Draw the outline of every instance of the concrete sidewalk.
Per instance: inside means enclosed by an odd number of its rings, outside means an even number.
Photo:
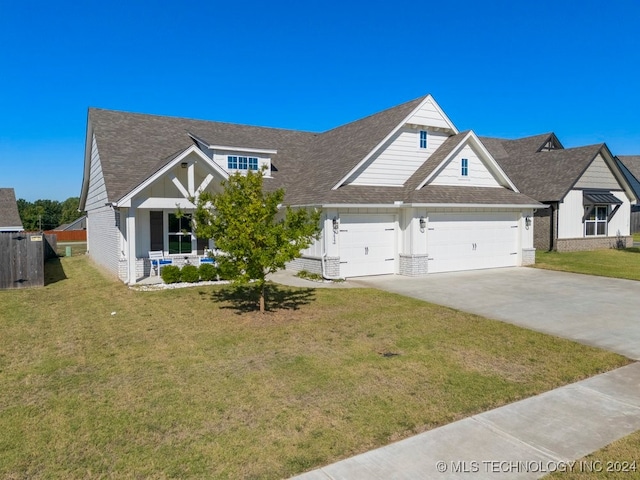
[[[539,478],[555,470],[567,470],[577,472],[601,468],[605,465],[570,463],[640,428],[640,362],[572,384],[414,436],[405,440],[293,477],[300,480],[375,479],[477,479],[492,478],[529,479]],[[632,472],[628,478],[635,478]]]

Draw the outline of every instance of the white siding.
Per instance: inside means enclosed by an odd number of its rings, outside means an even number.
[[[449,121],[439,110],[434,103],[430,97],[424,104],[421,109],[412,115],[406,123],[448,129],[452,128]]]
[[[614,189],[616,190],[621,189],[621,186],[600,154],[599,154],[590,165],[576,184],[574,188],[591,188]]]
[[[467,145],[451,159],[430,183],[434,185],[455,185],[481,187],[499,187],[501,186],[478,155],[471,146]],[[465,177],[461,176],[461,159],[468,158],[468,176]]]
[[[95,262],[104,267],[115,275],[118,275],[118,264],[121,256],[120,233],[116,223],[116,213],[112,207],[103,205],[102,207],[93,209],[87,212],[87,229],[88,251],[89,255]]]
[[[96,208],[102,208],[108,200],[100,160],[96,139],[94,134],[92,141],[91,159],[88,190],[87,191],[87,197],[85,206],[85,210],[89,211]]]
[[[575,238],[584,238],[584,226],[582,219],[584,215],[583,194],[583,190],[571,190],[559,206],[558,217],[558,238],[562,239]],[[630,203],[624,192],[611,192],[623,202],[618,210],[607,226],[607,237],[614,237],[618,234],[625,236],[630,234]]]
[[[402,186],[429,157],[439,148],[449,135],[444,133],[428,131],[428,148],[424,149],[419,148],[419,135],[420,129],[404,127],[392,138],[347,180],[346,184],[363,185]]]

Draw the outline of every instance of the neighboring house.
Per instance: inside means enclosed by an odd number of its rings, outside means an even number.
[[[450,271],[525,265],[535,261],[531,220],[534,210],[544,211],[544,205],[521,192],[487,148],[472,131],[460,133],[430,95],[426,96],[322,133],[316,133],[112,111],[90,108],[88,115],[84,172],[80,208],[87,213],[88,255],[131,285],[150,273],[149,251],[162,251],[178,263],[193,262],[213,243],[194,238],[189,217],[195,205],[191,202],[203,191],[221,192],[221,183],[233,172],[266,168],[265,189],[286,188],[285,203],[299,208],[323,208],[321,238],[289,266],[293,269],[305,268],[332,278],[394,273],[411,276]]]
[[[630,233],[630,206],[638,201],[637,197],[606,144],[565,149],[553,132],[515,140],[507,140],[482,137],[482,141],[498,163],[521,192],[551,207],[535,211],[534,219],[535,249],[565,251],[586,250],[634,244]]]
[[[14,189],[12,188],[0,188],[0,232],[14,232],[23,231],[22,221],[19,215]]]
[[[69,223],[63,224],[59,226],[54,229],[56,231],[67,231],[82,230],[86,230],[86,215],[84,215]]]
[[[632,187],[636,195],[640,198],[640,155],[632,156],[621,156],[617,156],[617,161],[619,166]],[[632,205],[631,212],[631,233],[636,233],[640,232],[640,205]]]

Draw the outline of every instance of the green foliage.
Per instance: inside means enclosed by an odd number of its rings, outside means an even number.
[[[323,279],[322,275],[315,273],[310,272],[306,270],[302,270],[298,272],[297,272],[296,276],[300,278],[316,281],[322,281]]]
[[[199,197],[194,216],[197,236],[201,238],[213,238],[217,247],[227,254],[217,258],[221,275],[230,278],[235,285],[245,285],[252,280],[260,293],[260,310],[264,311],[264,287],[266,275],[283,268],[286,263],[300,256],[300,252],[309,246],[319,232],[320,210],[310,211],[303,209],[281,208],[284,198],[284,189],[266,193],[263,189],[263,173],[248,171],[246,175],[239,172],[231,176],[223,185],[224,190],[221,194],[213,195],[206,192]]]
[[[81,217],[83,213],[78,211],[79,201],[79,197],[71,197],[62,202],[51,200],[40,199],[33,202],[29,202],[23,199],[17,199],[18,210],[25,230],[30,231],[49,230],[58,227],[59,225],[69,223]]]
[[[212,264],[203,263],[199,267],[199,274],[202,281],[213,281],[217,280],[217,268]]]
[[[195,283],[200,281],[200,276],[199,271],[197,266],[191,265],[184,265],[181,270],[181,280],[184,282]]]
[[[164,283],[168,284],[177,283],[181,281],[181,271],[179,267],[174,265],[168,265],[163,267],[161,271],[161,277]]]

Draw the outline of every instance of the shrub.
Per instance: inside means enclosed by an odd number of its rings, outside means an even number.
[[[197,267],[193,265],[186,265],[182,267],[181,276],[183,282],[194,283],[199,282],[200,278],[200,275]]]
[[[208,263],[204,263],[199,266],[199,272],[201,280],[206,281],[213,281],[217,280],[217,268],[212,264]]]
[[[181,271],[179,267],[173,265],[169,265],[162,268],[161,273],[161,277],[164,282],[168,284],[177,283],[181,281]]]

